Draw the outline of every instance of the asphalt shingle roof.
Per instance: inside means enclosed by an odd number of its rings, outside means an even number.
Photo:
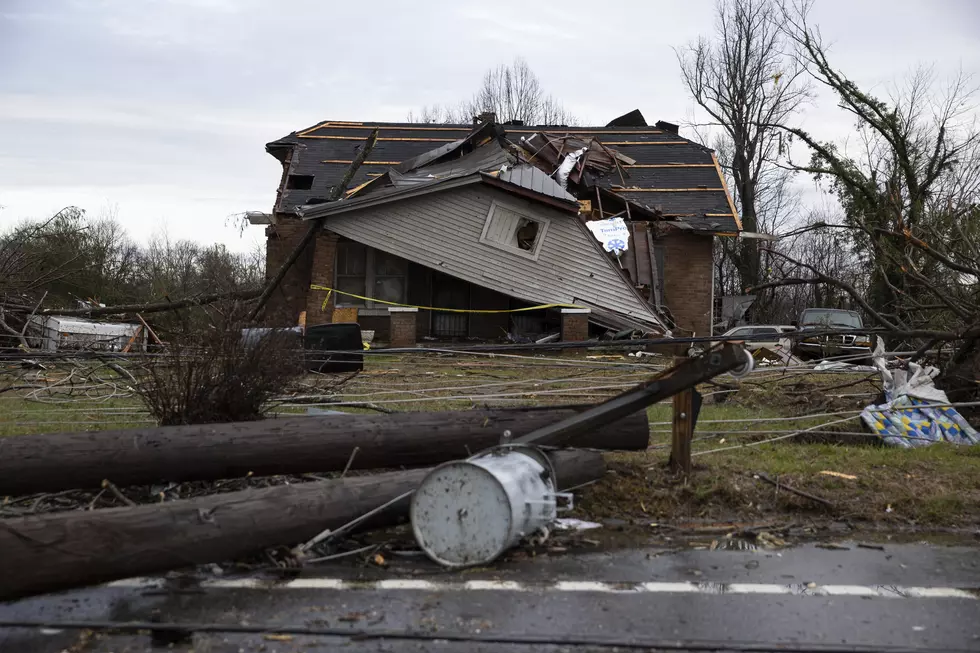
[[[544,131],[557,135],[572,134],[597,138],[604,144],[635,160],[635,164],[624,168],[624,178],[614,171],[597,180],[600,185],[653,210],[659,210],[666,219],[686,222],[696,231],[733,234],[741,229],[734,213],[712,150],[669,131],[653,127],[571,127],[502,125],[509,140],[518,143],[521,137]],[[354,187],[383,173],[391,166],[462,138],[472,131],[473,125],[441,125],[402,123],[359,123],[327,121],[286,136],[267,145],[269,151],[282,160],[292,148],[291,174],[314,176],[312,187],[307,190],[284,190],[276,207],[278,212],[293,213],[297,207],[327,197],[333,184],[338,182],[359,148],[374,128],[379,128],[378,140],[368,159],[357,172],[350,186]]]

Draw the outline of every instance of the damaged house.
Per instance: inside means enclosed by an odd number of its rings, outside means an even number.
[[[309,220],[320,220],[322,229],[287,274],[265,312],[269,326],[295,325],[304,312],[307,325],[354,320],[383,340],[402,347],[422,338],[500,338],[512,333],[532,337],[561,329],[563,339],[576,340],[608,332],[686,335],[709,335],[713,301],[713,238],[738,236],[740,224],[713,151],[678,135],[677,125],[661,122],[649,127],[638,110],[601,127],[527,126],[514,122],[499,125],[491,114],[482,116],[471,125],[324,122],[269,143],[266,150],[284,165],[273,214],[252,220],[267,224],[267,275],[272,277],[308,229]],[[325,201],[375,127],[379,130],[376,144],[341,200]]]

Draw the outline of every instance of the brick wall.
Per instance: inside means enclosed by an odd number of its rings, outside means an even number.
[[[589,334],[589,309],[562,309],[561,314],[561,341],[581,341],[588,340]]]
[[[300,313],[307,308],[307,293],[310,282],[314,248],[312,242],[299,257],[287,273],[271,297],[264,310],[263,321],[266,326],[292,326],[297,325]],[[277,223],[266,228],[267,245],[266,260],[266,281],[274,276],[307,231],[309,224],[294,217],[276,214]]]
[[[712,254],[713,236],[697,235],[675,230],[661,237],[659,241],[664,247],[664,302],[676,321],[675,336],[689,336],[693,332],[700,336],[710,334],[712,277]]]
[[[389,343],[391,347],[413,347],[416,343],[416,323],[417,311],[412,309],[400,308],[393,307],[389,309],[390,315],[390,341]]]
[[[337,234],[321,230],[314,239],[314,247],[311,264],[310,283],[331,288],[335,287],[335,265],[337,245],[339,238]],[[323,307],[323,302],[327,295],[326,291],[315,290],[309,289],[307,296],[306,308],[308,325],[331,323],[335,301],[333,297]]]

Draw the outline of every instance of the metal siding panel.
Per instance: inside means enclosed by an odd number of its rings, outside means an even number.
[[[513,197],[495,190],[466,188],[327,218],[326,227],[344,236],[468,281],[532,302],[573,303],[578,299],[653,321],[658,319],[638,298],[574,222],[575,218]],[[513,206],[530,215],[548,218],[550,224],[537,261],[478,242],[492,200]]]

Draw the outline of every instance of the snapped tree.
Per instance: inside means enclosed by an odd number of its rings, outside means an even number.
[[[791,166],[828,182],[843,206],[844,220],[836,227],[840,244],[856,252],[866,277],[865,289],[825,271],[781,249],[768,248],[772,255],[785,262],[782,278],[756,286],[756,290],[787,285],[818,284],[836,287],[847,294],[875,323],[895,333],[894,343],[920,344],[923,351],[941,340],[957,340],[955,352],[946,365],[944,383],[949,390],[969,395],[978,391],[974,380],[980,370],[977,342],[980,331],[980,135],[974,111],[975,91],[962,74],[941,90],[932,71],[920,70],[885,100],[866,92],[830,63],[818,29],[809,22],[810,1],[782,6],[783,31],[796,47],[797,62],[818,82],[836,94],[839,106],[855,119],[860,141],[854,149],[823,141],[800,128],[771,123],[808,146],[810,161]]]

